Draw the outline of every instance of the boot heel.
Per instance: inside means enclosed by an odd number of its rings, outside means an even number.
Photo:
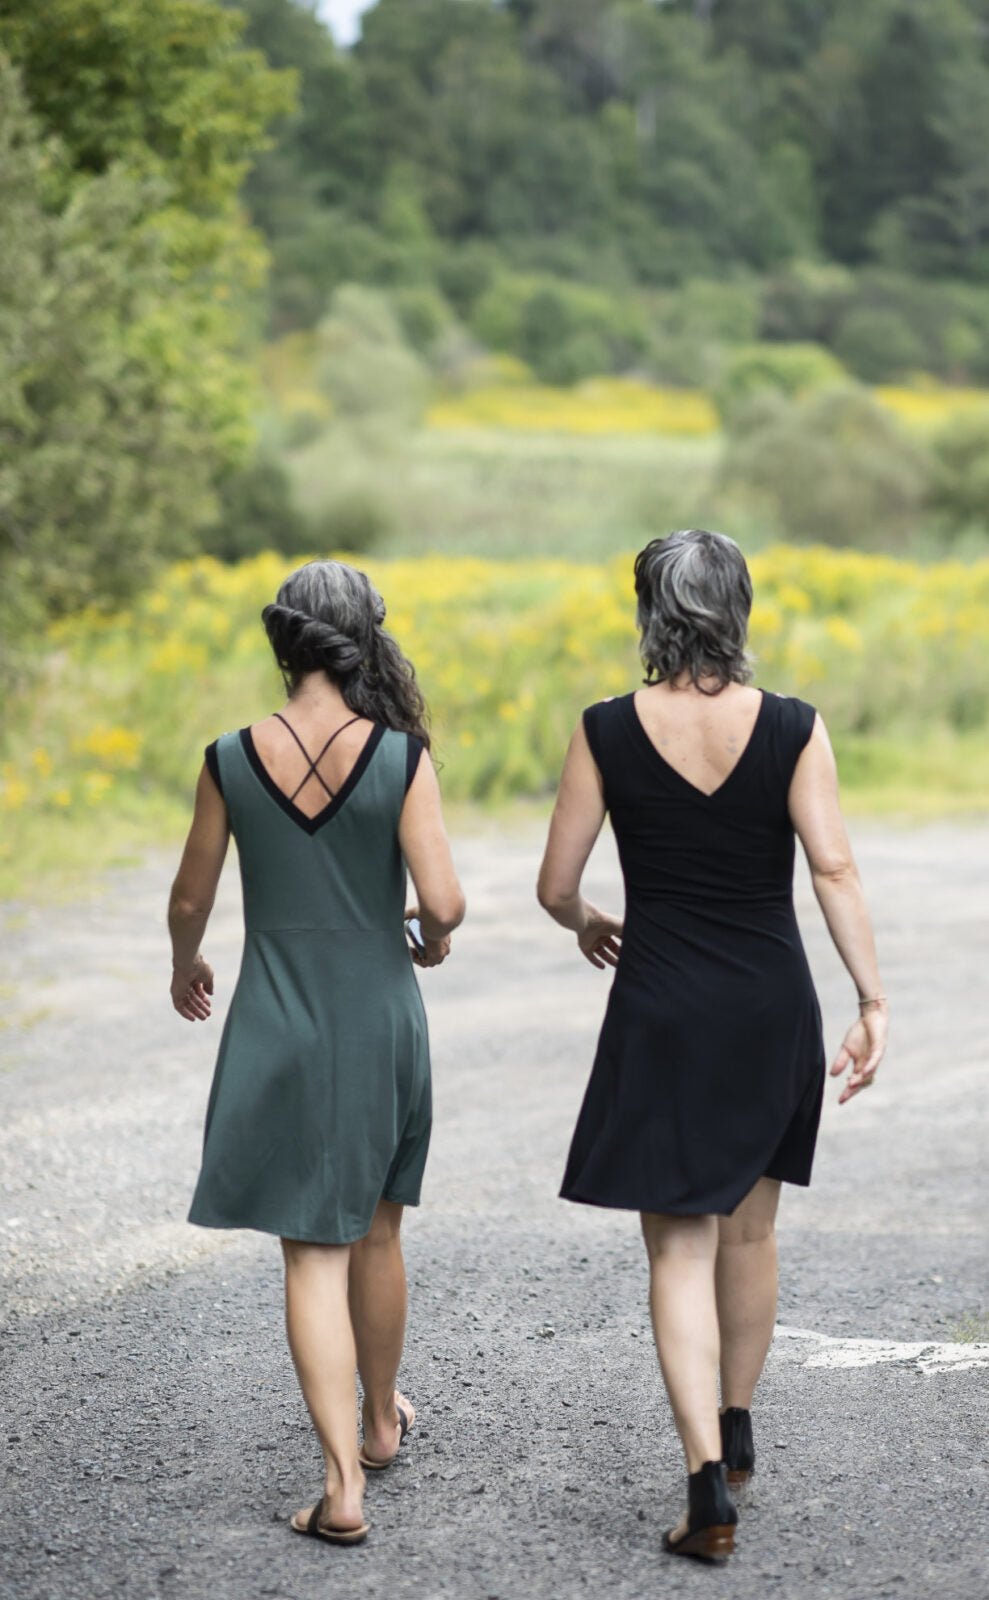
[[[664,1549],[669,1553],[709,1560],[719,1560],[731,1556],[734,1550],[737,1511],[727,1488],[724,1463],[711,1461],[703,1464],[699,1470],[688,1477],[688,1511],[686,1532],[675,1540],[668,1531],[663,1538]]]
[[[745,1487],[749,1482],[752,1476],[751,1470],[739,1469],[733,1470],[729,1468],[726,1471],[726,1479],[729,1486],[735,1489],[740,1489]]]
[[[686,1537],[676,1545],[676,1552],[710,1560],[725,1559],[734,1553],[735,1526],[730,1524],[706,1528]]]

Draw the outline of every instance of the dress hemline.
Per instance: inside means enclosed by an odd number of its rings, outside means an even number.
[[[558,1198],[571,1203],[629,1212],[682,1217],[712,1215],[730,1217],[761,1177],[773,1177],[768,1171],[759,1174],[728,1209],[717,1209],[702,1202],[671,1205],[648,1204],[623,1200],[598,1198],[578,1193],[573,1189],[559,1189]],[[811,1180],[809,1175],[807,1178],[773,1178],[773,1181],[784,1182],[796,1187],[809,1188]]]
[[[220,1231],[252,1231],[275,1237],[306,1243],[343,1246],[355,1243],[366,1237],[370,1230],[374,1213],[360,1231],[348,1233],[346,1237],[328,1238],[322,1235],[316,1236],[308,1230],[285,1229],[276,1225],[254,1221],[207,1220],[190,1214],[186,1218],[188,1225]],[[419,1207],[420,1198],[412,1199],[386,1193],[378,1199],[408,1207]]]

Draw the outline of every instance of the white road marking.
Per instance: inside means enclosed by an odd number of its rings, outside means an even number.
[[[956,1372],[989,1365],[989,1343],[955,1343],[926,1341],[904,1342],[867,1338],[843,1338],[828,1336],[815,1331],[776,1325],[775,1338],[811,1342],[815,1347],[800,1364],[808,1367],[837,1368],[854,1368],[889,1363],[909,1364],[926,1373]]]

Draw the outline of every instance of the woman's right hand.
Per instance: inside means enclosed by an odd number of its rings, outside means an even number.
[[[422,967],[432,967],[440,965],[450,953],[451,945],[451,939],[448,935],[440,939],[431,939],[424,936],[422,952],[413,949],[412,958],[415,965]]]
[[[881,1006],[870,1006],[848,1030],[830,1069],[830,1075],[837,1077],[850,1068],[849,1076],[838,1099],[838,1104],[844,1104],[861,1090],[873,1084],[876,1070],[885,1052],[888,1033],[888,1014],[885,1004]]]

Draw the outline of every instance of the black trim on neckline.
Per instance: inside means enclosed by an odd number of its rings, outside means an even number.
[[[262,761],[255,746],[250,726],[241,729],[239,735],[242,747],[250,765],[264,788],[285,814],[311,837],[339,811],[360,780],[385,732],[384,726],[375,724],[345,781],[332,800],[313,816],[309,817],[289,799],[274,781]]]

